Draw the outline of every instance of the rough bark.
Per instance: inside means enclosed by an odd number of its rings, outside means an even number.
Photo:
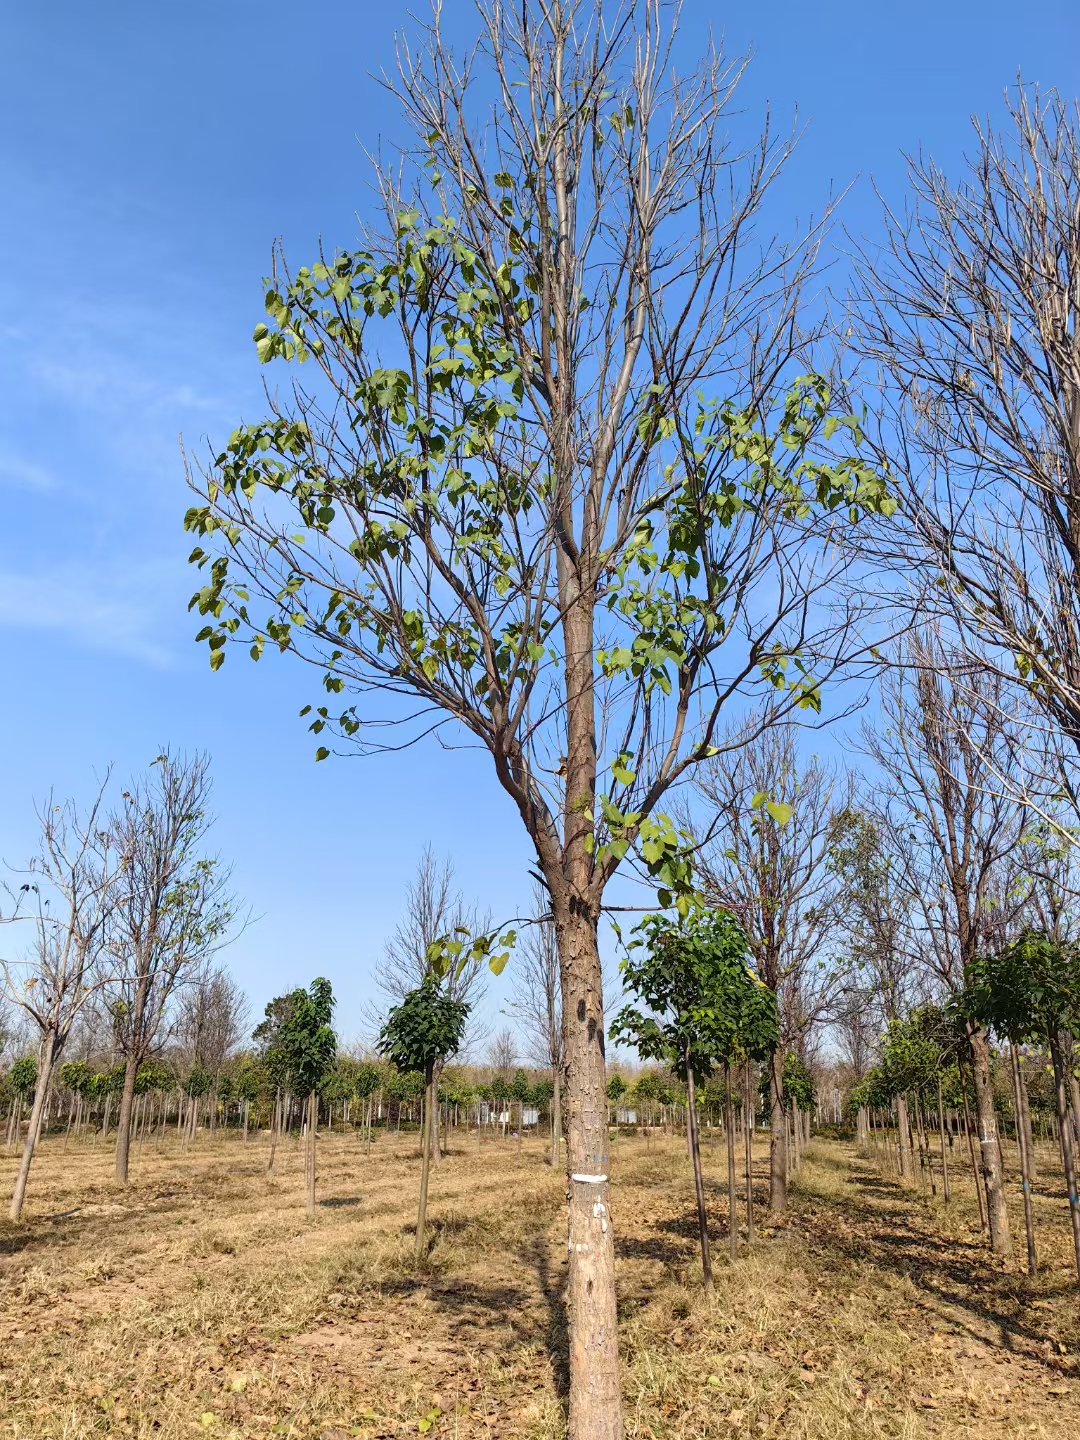
[[[1064,1061],[1060,1037],[1050,1034],[1050,1045],[1055,1081],[1055,1097],[1064,1173],[1068,1197],[1077,1276],[1080,1284],[1080,1200],[1077,1193],[1074,1135],[1069,1113],[1069,1102],[1066,1067]]]
[[[906,1181],[912,1181],[914,1174],[910,1120],[906,1098],[898,1094],[896,1101],[901,1178]]]
[[[30,1170],[39,1132],[57,1049],[56,1036],[52,1035],[44,1038],[40,1048],[37,1080],[21,1159],[8,1215],[12,1222],[18,1222],[21,1216]]]
[[[114,1169],[114,1179],[117,1184],[126,1185],[128,1181],[132,1114],[139,1057],[136,1053],[132,1052],[126,1057],[124,1079],[118,1121]]]
[[[968,1032],[969,1045],[972,1053],[976,1112],[979,1133],[980,1165],[985,1189],[991,1248],[995,1255],[1006,1259],[1013,1253],[1003,1179],[1003,1169],[989,1060],[989,1046],[985,1030],[971,1025]]]
[[[574,1440],[623,1440],[616,1320],[613,1231],[609,1200],[602,978],[594,915],[583,913],[579,901],[555,905],[556,934],[562,982],[566,1079],[565,1112],[568,1183],[568,1287],[570,1359],[570,1433]]]
[[[787,1118],[783,1098],[783,1056],[779,1048],[771,1056],[769,1062],[770,1134],[770,1210],[775,1214],[787,1211]]]

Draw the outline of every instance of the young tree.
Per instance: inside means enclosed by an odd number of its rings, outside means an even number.
[[[548,900],[542,887],[537,886],[534,897],[535,923],[527,927],[519,943],[515,964],[515,1008],[522,1021],[532,1047],[531,1060],[552,1072],[551,1166],[560,1164],[564,1056],[562,1003],[557,942]]]
[[[432,1113],[437,1101],[435,1079],[437,1068],[457,1051],[463,1040],[469,1009],[468,1002],[454,999],[445,992],[434,977],[429,977],[390,1011],[379,1037],[379,1048],[400,1070],[422,1070],[426,1089],[424,1130],[421,1143],[422,1167],[416,1238],[416,1259],[422,1261],[425,1254],[426,1213],[432,1141],[434,1137]]]
[[[452,56],[436,16],[418,51],[403,46],[395,88],[416,141],[399,166],[379,173],[386,232],[292,273],[279,253],[255,340],[262,361],[308,362],[309,381],[272,400],[269,419],[238,428],[195,486],[202,499],[185,517],[207,580],[192,602],[209,621],[201,632],[216,668],[230,638],[295,653],[320,668],[330,702],[317,707],[311,724],[372,750],[383,749],[386,722],[401,724],[391,749],[449,725],[485,748],[530,837],[550,897],[561,971],[566,1050],[569,1280],[572,1434],[602,1440],[621,1435],[612,1229],[607,1206],[603,999],[597,928],[606,886],[631,847],[665,891],[688,882],[677,833],[661,808],[666,791],[710,752],[727,702],[748,692],[772,697],[762,723],[820,702],[822,686],[864,646],[844,605],[819,599],[850,562],[840,532],[867,509],[891,509],[883,480],[859,459],[859,425],[829,412],[829,386],[803,370],[802,288],[815,263],[816,231],[787,248],[760,243],[753,224],[791,146],[766,134],[739,150],[725,136],[726,117],[742,68],[709,47],[693,75],[671,76],[672,19],[661,0],[632,0],[611,17],[598,0],[480,0],[481,41],[465,63]],[[476,118],[483,85],[496,94],[486,128]],[[340,693],[360,698],[330,714]]]
[[[850,803],[850,786],[816,757],[801,761],[794,726],[778,726],[754,736],[752,721],[745,742],[733,745],[736,755],[709,761],[698,773],[696,785],[703,803],[702,844],[696,861],[706,899],[734,913],[743,928],[759,976],[776,996],[783,1044],[768,1057],[770,1125],[770,1207],[776,1214],[786,1209],[786,1127],[782,1077],[783,1047],[801,1046],[810,1027],[831,1015],[842,981],[829,945],[836,929],[839,883],[828,862],[837,820]]]
[[[10,1219],[19,1220],[53,1070],[63,1052],[77,1018],[106,981],[101,962],[111,934],[119,859],[102,827],[101,813],[104,785],[87,812],[81,815],[72,801],[60,807],[48,802],[39,812],[41,843],[39,852],[28,868],[31,879],[19,889],[10,921],[25,919],[34,931],[28,959],[21,961],[0,961],[0,970],[10,999],[27,1015],[37,1029],[36,1089],[10,1207]]]
[[[330,981],[320,977],[312,981],[308,990],[298,988],[291,991],[276,1037],[288,1081],[295,1093],[306,1100],[306,1138],[305,1171],[308,1216],[314,1219],[316,1212],[316,1145],[319,1087],[334,1065],[337,1053],[337,1039],[332,1023],[335,1002]]]
[[[177,757],[166,751],[153,763],[147,776],[132,783],[109,822],[110,837],[123,862],[113,888],[115,921],[110,938],[109,995],[115,1043],[124,1060],[124,1083],[120,1102],[115,1159],[115,1182],[126,1185],[128,1178],[132,1109],[138,1068],[156,1048],[173,998],[201,974],[208,958],[227,941],[234,916],[234,901],[229,891],[229,871],[203,849],[212,820],[208,808],[211,784],[207,756]]]
[[[645,1003],[646,1013],[625,1005],[611,1025],[611,1038],[632,1044],[644,1059],[663,1060],[686,1079],[688,1134],[694,1174],[705,1291],[714,1290],[696,1111],[696,1087],[707,1079],[719,1061],[729,1059],[743,1043],[761,1052],[775,1048],[778,1036],[774,993],[755,978],[748,968],[749,944],[736,919],[727,912],[695,909],[678,924],[659,916],[648,916],[636,928],[622,967],[625,986]]]

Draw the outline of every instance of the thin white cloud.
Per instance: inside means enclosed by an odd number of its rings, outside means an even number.
[[[83,566],[60,566],[34,573],[18,573],[0,564],[0,628],[58,632],[90,648],[121,654],[158,668],[171,668],[176,658],[160,638],[169,627],[163,617],[159,601],[163,598],[164,566],[143,565],[138,572],[127,569],[119,580],[107,573]]]
[[[57,487],[56,477],[45,467],[6,450],[0,450],[0,486],[31,490],[43,493],[54,491]]]

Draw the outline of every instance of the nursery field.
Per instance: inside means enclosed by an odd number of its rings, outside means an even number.
[[[545,1142],[456,1138],[432,1180],[430,1260],[422,1272],[413,1259],[413,1223],[419,1164],[415,1137],[383,1135],[368,1156],[353,1135],[320,1139],[318,1219],[305,1219],[301,1152],[287,1142],[268,1175],[266,1139],[200,1139],[190,1151],[147,1149],[125,1192],[112,1185],[107,1150],[44,1145],[25,1224],[0,1226],[0,1435],[7,1437],[157,1436],[296,1437],[556,1437],[562,1434],[565,1369],[563,1180],[544,1163]],[[715,1303],[701,1295],[691,1174],[683,1142],[623,1138],[612,1160],[627,1435],[673,1440],[714,1435],[840,1440],[845,1437],[1065,1435],[1080,1426],[1080,1328],[1064,1202],[1051,1190],[1037,1194],[1042,1271],[1035,1285],[992,1262],[980,1239],[973,1190],[958,1178],[950,1210],[898,1184],[842,1140],[816,1139],[792,1187],[792,1210],[784,1226],[760,1226],[756,1244],[731,1266],[725,1247],[726,1169],[719,1141],[704,1146],[717,1278]],[[759,1214],[765,1217],[765,1145],[757,1156]],[[15,1160],[0,1162],[0,1189],[10,1186]]]

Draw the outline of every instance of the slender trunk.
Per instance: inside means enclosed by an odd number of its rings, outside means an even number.
[[[770,1209],[775,1214],[784,1212],[787,1207],[787,1149],[786,1136],[787,1124],[786,1109],[783,1099],[783,1055],[778,1047],[769,1058],[770,1137]]]
[[[686,1067],[688,1131],[693,1168],[705,1291],[710,1295],[714,1292],[707,1221],[696,1110],[694,1078],[691,1066],[687,1063]]]
[[[426,1215],[432,1142],[434,1138],[434,1128],[432,1122],[432,1101],[435,1088],[434,1067],[429,1064],[426,1077],[425,1102],[423,1108],[421,1132],[421,1179],[417,1219],[415,1257],[418,1263],[424,1259],[426,1238]]]
[[[557,1168],[560,1162],[560,1144],[562,1124],[561,1111],[561,1082],[558,1063],[553,1065],[553,1090],[551,1120],[551,1168]]]
[[[745,1193],[748,1245],[754,1243],[753,1181],[752,1171],[753,1161],[754,1109],[751,1088],[751,1074],[749,1062],[745,1065],[744,1140],[745,1182]]]
[[[1068,1112],[1069,1103],[1066,1072],[1060,1037],[1055,1033],[1051,1033],[1049,1040],[1055,1080],[1055,1096],[1064,1173],[1070,1210],[1070,1216],[1078,1281],[1080,1283],[1080,1202],[1078,1198],[1075,1165],[1074,1133]]]
[[[910,1125],[906,1097],[897,1094],[895,1102],[896,1106],[900,1162],[900,1173],[903,1180],[911,1181],[914,1176]]]
[[[1017,1056],[1017,1068],[1019,1083],[1020,1122],[1023,1128],[1028,1160],[1029,1180],[1032,1186],[1037,1182],[1037,1164],[1034,1143],[1034,1137],[1028,1090],[1018,1051]]]
[[[986,1191],[987,1208],[992,1252],[1004,1259],[1012,1254],[1012,1246],[1004,1191],[1002,1162],[989,1061],[989,1046],[985,1030],[969,1024],[968,1041],[972,1052],[976,1108],[979,1130],[981,1165]]]
[[[139,1055],[133,1051],[125,1059],[124,1079],[117,1125],[117,1134],[114,1169],[114,1182],[120,1185],[128,1184],[132,1116],[136,1079],[139,1062]]]
[[[964,1129],[968,1147],[980,1217],[980,1228],[985,1231],[987,1227],[987,1220],[984,1194],[973,1142],[971,1119],[967,1096],[966,1087],[961,1069],[960,1076],[964,1116]]]
[[[276,1092],[271,1126],[270,1149],[267,1169],[268,1173],[273,1170],[281,1121],[281,1097],[280,1092]]]
[[[951,1194],[946,1145],[945,1124],[942,1090],[940,1078],[937,1080],[937,1104],[940,1148],[943,1182],[943,1196],[946,1206],[950,1204]]]
[[[12,1222],[18,1222],[21,1216],[32,1161],[40,1127],[55,1058],[60,1051],[61,1045],[56,1034],[50,1034],[43,1038],[39,1051],[39,1060],[37,1080],[24,1146],[9,1211],[9,1217]]]
[[[250,1100],[246,1099],[243,1101],[242,1118],[242,1129],[243,1141],[246,1145],[248,1141],[250,1110]]]
[[[1017,1117],[1017,1136],[1019,1145],[1027,1256],[1027,1269],[1029,1277],[1034,1279],[1037,1272],[1032,1203],[1028,1141],[1022,1120],[1021,1091],[1021,1076],[1018,1051],[1015,1043],[1009,1043],[1015,1105]]]
[[[728,1179],[728,1205],[729,1250],[732,1261],[737,1258],[738,1242],[734,1116],[730,1084],[730,1064],[725,1060],[724,1067],[725,1095],[725,1122]]]
[[[307,1150],[306,1162],[307,1174],[307,1211],[309,1218],[315,1219],[316,1213],[316,1143],[317,1121],[317,1095],[314,1089],[310,1092],[308,1099]]]

